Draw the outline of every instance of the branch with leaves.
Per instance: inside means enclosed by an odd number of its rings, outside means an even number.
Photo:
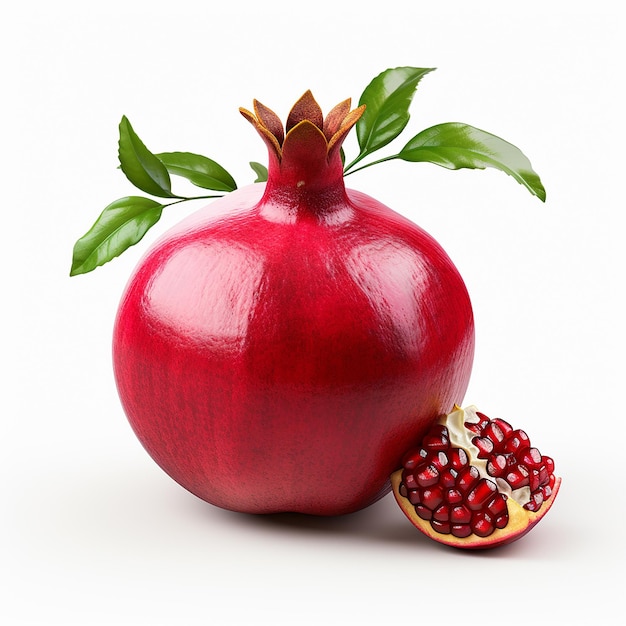
[[[363,92],[358,105],[366,105],[365,112],[356,124],[359,154],[344,167],[344,177],[371,166],[396,159],[411,162],[427,162],[451,169],[477,169],[494,168],[507,173],[544,202],[546,197],[545,189],[526,156],[515,146],[497,136],[464,123],[442,123],[423,130],[409,140],[399,152],[368,162],[363,161],[391,143],[404,131],[410,119],[409,110],[419,82],[432,68],[399,67],[386,70],[373,79]],[[142,196],[128,196],[114,201],[104,209],[92,227],[75,243],[70,276],[86,273],[111,260],[142,239],[146,232],[159,221],[164,208],[192,200],[217,198],[238,188],[235,180],[222,166],[208,157],[188,152],[151,153],[135,132],[125,115],[119,124],[119,147],[118,154],[121,170],[136,188],[153,197],[172,200],[165,202]],[[183,196],[173,193],[170,175],[182,177],[198,187],[218,194]],[[267,167],[252,161],[250,165],[256,175],[255,182],[266,182],[268,175]]]

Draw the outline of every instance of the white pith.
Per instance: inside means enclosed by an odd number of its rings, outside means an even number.
[[[530,501],[531,494],[528,486],[513,490],[509,484],[502,478],[495,478],[487,473],[487,460],[478,458],[479,450],[471,441],[476,435],[465,427],[465,423],[479,423],[480,419],[475,406],[469,406],[464,409],[457,407],[440,421],[448,430],[451,445],[465,450],[468,456],[470,465],[474,466],[478,469],[480,476],[496,483],[499,491],[514,500],[522,506]]]

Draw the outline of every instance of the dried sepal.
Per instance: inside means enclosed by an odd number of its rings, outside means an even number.
[[[351,100],[347,99],[341,102],[332,109],[325,118],[319,105],[308,89],[290,109],[284,131],[281,120],[276,113],[258,101],[254,100],[254,113],[240,107],[241,114],[254,126],[272,152],[281,163],[285,157],[285,150],[294,157],[310,161],[319,160],[322,156],[327,160],[333,158],[348,133],[360,118],[365,110],[365,104],[350,112]],[[303,142],[301,147],[296,146],[296,142]],[[311,153],[308,157],[307,150]]]

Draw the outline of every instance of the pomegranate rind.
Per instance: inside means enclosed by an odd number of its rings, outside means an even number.
[[[430,538],[440,543],[457,548],[468,549],[488,549],[508,544],[519,539],[529,532],[546,514],[553,504],[559,490],[561,482],[561,478],[556,478],[551,496],[545,500],[537,512],[532,512],[525,509],[511,498],[507,500],[509,519],[507,526],[502,529],[497,529],[487,537],[479,537],[473,534],[464,538],[459,538],[449,534],[441,534],[434,530],[428,521],[421,519],[417,514],[414,507],[408,499],[401,495],[400,490],[402,479],[402,468],[391,474],[390,480],[395,499],[406,516],[417,529]]]

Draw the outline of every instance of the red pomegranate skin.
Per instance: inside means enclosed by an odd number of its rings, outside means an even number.
[[[138,265],[121,300],[113,335],[114,372],[121,401],[135,434],[158,465],[178,483],[203,500],[229,510],[253,513],[296,512],[320,515],[346,514],[367,507],[390,490],[389,478],[407,449],[418,442],[434,420],[464,398],[474,353],[474,327],[470,300],[460,275],[440,245],[417,225],[365,194],[345,188],[339,157],[317,177],[301,178],[310,171],[282,166],[270,152],[270,176],[267,185],[258,183],[229,194],[180,223],[153,246]]]

